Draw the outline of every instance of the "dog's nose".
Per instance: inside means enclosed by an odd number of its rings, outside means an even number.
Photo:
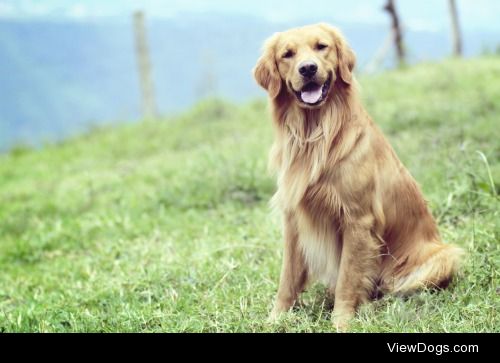
[[[304,61],[306,62],[302,62],[299,66],[299,72],[303,77],[310,78],[314,76],[317,72],[318,67],[316,63],[309,61]]]

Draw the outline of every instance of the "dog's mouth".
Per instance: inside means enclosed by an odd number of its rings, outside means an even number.
[[[294,91],[296,96],[300,102],[309,106],[313,106],[318,105],[325,100],[328,94],[330,88],[331,82],[331,74],[326,81],[322,84],[312,81],[303,86],[300,91]]]

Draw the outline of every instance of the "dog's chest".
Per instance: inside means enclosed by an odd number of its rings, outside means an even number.
[[[301,204],[306,212],[311,215],[314,219],[319,219],[340,220],[344,212],[344,204],[334,181],[330,178],[321,180],[306,188],[303,196]]]
[[[339,234],[339,227],[343,209],[341,199],[336,190],[334,183],[330,180],[326,181],[323,178],[322,181],[316,183],[306,189],[299,208],[298,217],[299,240],[311,274],[317,279],[326,285],[331,288],[335,288],[340,263],[341,251],[341,242]]]
[[[340,263],[341,249],[341,244],[338,232],[338,224],[334,219],[322,217],[313,212],[307,208],[302,207],[297,210],[297,222],[299,241],[309,271],[312,277],[320,281],[330,288],[335,288]]]
[[[334,290],[336,284],[341,254],[341,240],[339,236],[339,225],[344,213],[344,208],[341,197],[336,186],[338,180],[333,173],[322,172],[311,181],[307,168],[299,168],[300,173],[286,174],[279,184],[279,195],[284,211],[293,212],[297,219],[297,227],[299,238],[299,242],[311,276],[315,279],[320,281]]]

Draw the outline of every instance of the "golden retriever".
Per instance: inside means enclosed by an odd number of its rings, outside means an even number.
[[[358,305],[379,293],[407,294],[420,287],[444,287],[457,269],[463,251],[459,248],[442,242],[435,222],[416,182],[400,161],[380,130],[373,122],[361,104],[353,71],[356,56],[339,31],[325,23],[293,29],[273,35],[265,44],[263,53],[253,71],[255,79],[269,93],[276,139],[270,153],[270,167],[277,175],[277,191],[271,202],[283,214],[284,253],[280,281],[271,319],[290,309],[309,281],[320,280],[335,297],[332,320],[337,330],[345,330]]]

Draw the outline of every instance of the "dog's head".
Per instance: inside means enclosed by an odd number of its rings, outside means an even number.
[[[327,24],[317,24],[289,30],[285,32],[275,34],[265,42],[263,54],[254,69],[254,77],[261,86],[269,92],[270,97],[274,99],[282,92],[289,92],[302,108],[319,108],[326,102],[335,82],[342,82],[348,86],[352,83],[352,72],[355,62],[354,54],[339,31]]]

